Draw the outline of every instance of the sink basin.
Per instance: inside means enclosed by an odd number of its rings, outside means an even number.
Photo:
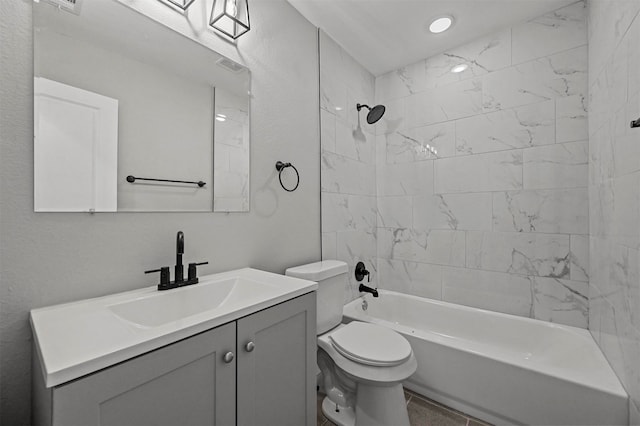
[[[198,284],[158,292],[156,285],[116,294],[31,310],[30,317],[40,366],[47,387],[56,386],[230,322],[315,290],[318,283],[249,268],[244,268],[210,275],[201,276]]]
[[[227,308],[242,301],[244,303],[249,302],[253,299],[257,300],[273,290],[273,286],[241,277],[235,277],[218,281],[201,282],[197,284],[160,292],[144,297],[121,303],[111,305],[107,307],[112,313],[125,320],[143,327],[156,327],[193,316],[204,312],[216,309]]]

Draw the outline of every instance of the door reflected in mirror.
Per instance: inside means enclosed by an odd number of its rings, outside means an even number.
[[[34,203],[36,211],[205,211],[241,212],[249,210],[250,96],[250,71],[242,66],[115,0],[84,1],[79,15],[67,12],[44,2],[34,3],[34,72],[35,76],[34,159]],[[128,175],[159,180],[127,181]],[[165,180],[205,182],[203,186]]]

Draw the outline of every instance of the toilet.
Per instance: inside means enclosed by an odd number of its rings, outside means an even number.
[[[335,260],[327,260],[287,269],[285,275],[318,282],[317,299],[317,361],[321,376],[320,384],[327,396],[323,399],[322,410],[327,419],[340,426],[384,425],[409,426],[409,422],[402,382],[415,372],[417,363],[409,342],[397,332],[379,325],[357,321],[341,324],[345,289],[348,282],[348,267],[346,263]]]

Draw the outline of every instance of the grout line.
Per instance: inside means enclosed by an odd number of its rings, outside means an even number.
[[[514,66],[513,55],[513,29],[514,25],[512,25],[509,29],[510,53],[510,57],[509,68]]]

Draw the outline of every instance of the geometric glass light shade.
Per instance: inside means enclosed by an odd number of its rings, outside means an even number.
[[[194,0],[165,0],[167,1],[173,5],[179,8],[184,11],[192,4]]]
[[[214,0],[212,11],[209,24],[215,29],[223,33],[234,40],[250,30],[250,25],[248,4],[248,0]]]

